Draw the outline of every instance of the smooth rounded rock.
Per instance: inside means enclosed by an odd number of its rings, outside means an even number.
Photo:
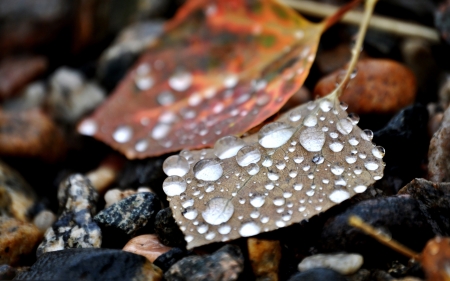
[[[133,238],[124,246],[123,250],[140,255],[146,257],[149,261],[153,262],[161,255],[171,250],[171,248],[164,245],[160,243],[156,235],[150,234],[142,235]]]
[[[358,254],[354,254],[340,253],[338,254],[319,254],[311,256],[304,258],[298,266],[299,271],[305,271],[309,269],[318,268],[329,268],[342,274],[347,275],[355,273],[363,264],[363,257]]]

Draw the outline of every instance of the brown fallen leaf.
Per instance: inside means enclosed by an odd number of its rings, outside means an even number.
[[[108,101],[98,108],[94,114],[80,123],[78,130],[81,134],[91,135],[123,153],[130,159],[161,155],[169,152],[210,146],[222,136],[243,134],[278,111],[283,105],[302,85],[314,60],[321,34],[360,0],[354,0],[333,16],[317,24],[309,22],[292,9],[274,0],[227,1],[223,0],[192,0],[186,2],[173,19],[166,24],[165,33],[154,46],[145,52],[116,89]]]
[[[349,111],[360,114],[371,113],[393,113],[410,104],[414,101],[416,93],[416,81],[413,73],[408,69],[402,65],[394,61],[385,59],[365,59],[357,62],[357,75],[349,84],[348,88],[345,89],[340,99],[349,105]],[[314,96],[319,97],[325,96],[336,87],[336,83],[342,78],[343,70],[341,69],[321,79],[314,89]]]

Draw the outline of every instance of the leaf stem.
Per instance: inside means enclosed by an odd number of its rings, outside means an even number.
[[[353,215],[349,216],[348,224],[361,230],[381,243],[391,248],[405,256],[416,260],[420,260],[420,255],[394,240],[388,235],[384,234],[375,228],[370,225],[366,223],[358,216]]]

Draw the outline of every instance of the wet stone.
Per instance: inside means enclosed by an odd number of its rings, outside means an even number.
[[[254,238],[249,238],[247,241],[248,247],[249,257],[256,280],[261,280],[270,281],[268,280],[277,281],[278,279],[278,272],[281,256],[281,250],[280,241],[265,240]]]
[[[430,143],[428,154],[428,177],[431,181],[438,182],[446,182],[450,181],[450,137],[450,109],[448,108],[445,112],[439,129],[433,136]]]
[[[34,257],[34,250],[42,238],[42,234],[40,230],[32,224],[19,221],[12,218],[0,217],[0,264],[16,265],[24,262],[28,259]]]
[[[150,234],[142,235],[133,238],[127,243],[123,249],[125,251],[131,252],[146,257],[149,261],[153,262],[161,255],[171,250],[171,248],[163,245],[159,241],[156,235]]]
[[[174,247],[185,247],[186,243],[184,236],[175,221],[172,214],[172,210],[170,208],[166,208],[159,211],[156,216],[155,221],[155,232],[157,235],[160,242],[167,246]]]
[[[226,245],[211,255],[203,256],[190,256],[182,259],[173,265],[164,275],[164,276],[167,281],[193,281],[200,280],[219,281],[237,280],[244,267],[244,258],[239,247],[232,245]]]
[[[38,246],[37,253],[38,257],[46,252],[59,251],[68,248],[100,248],[102,240],[101,230],[98,225],[91,219],[95,212],[95,208],[98,197],[97,193],[90,183],[88,179],[78,173],[70,176],[60,184],[58,192],[58,199],[62,213],[54,224],[46,231],[44,241]]]
[[[136,193],[112,205],[98,213],[94,218],[94,219],[100,226],[119,229],[124,233],[128,235],[132,235],[145,226],[150,222],[152,222],[157,213],[160,209],[160,203],[158,198],[155,194],[147,192],[142,193]]]
[[[338,281],[347,281],[347,279],[343,276],[337,272],[333,270],[325,268],[314,268],[316,269],[311,269],[304,272],[301,272],[294,275],[289,278],[288,281],[313,281],[317,280]]]
[[[131,253],[119,250],[111,249],[66,249],[61,251],[46,253],[41,256],[37,261],[28,271],[18,274],[16,280],[67,280],[68,278],[72,280],[123,280],[154,281],[161,280],[162,274],[161,270],[155,266],[144,257]]]
[[[336,254],[319,254],[307,257],[302,260],[298,267],[301,272],[314,268],[329,268],[342,274],[347,275],[355,273],[363,264],[363,258],[360,254],[341,253]]]
[[[172,249],[160,255],[153,263],[160,268],[165,272],[174,264],[186,256],[191,254],[191,252],[181,248],[172,248]]]

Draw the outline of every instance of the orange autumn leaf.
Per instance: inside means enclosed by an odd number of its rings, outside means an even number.
[[[302,85],[314,60],[321,34],[346,11],[357,4],[358,0],[352,2],[333,16],[320,23],[312,23],[303,18],[290,8],[274,0],[229,1],[221,0],[190,0],[182,7],[174,18],[165,25],[165,33],[155,44],[144,53],[115,90],[111,97],[90,116],[79,124],[78,131],[86,135],[91,135],[123,153],[130,159],[161,155],[170,152],[211,146],[218,139],[226,135],[241,135],[278,111],[283,105]]]

